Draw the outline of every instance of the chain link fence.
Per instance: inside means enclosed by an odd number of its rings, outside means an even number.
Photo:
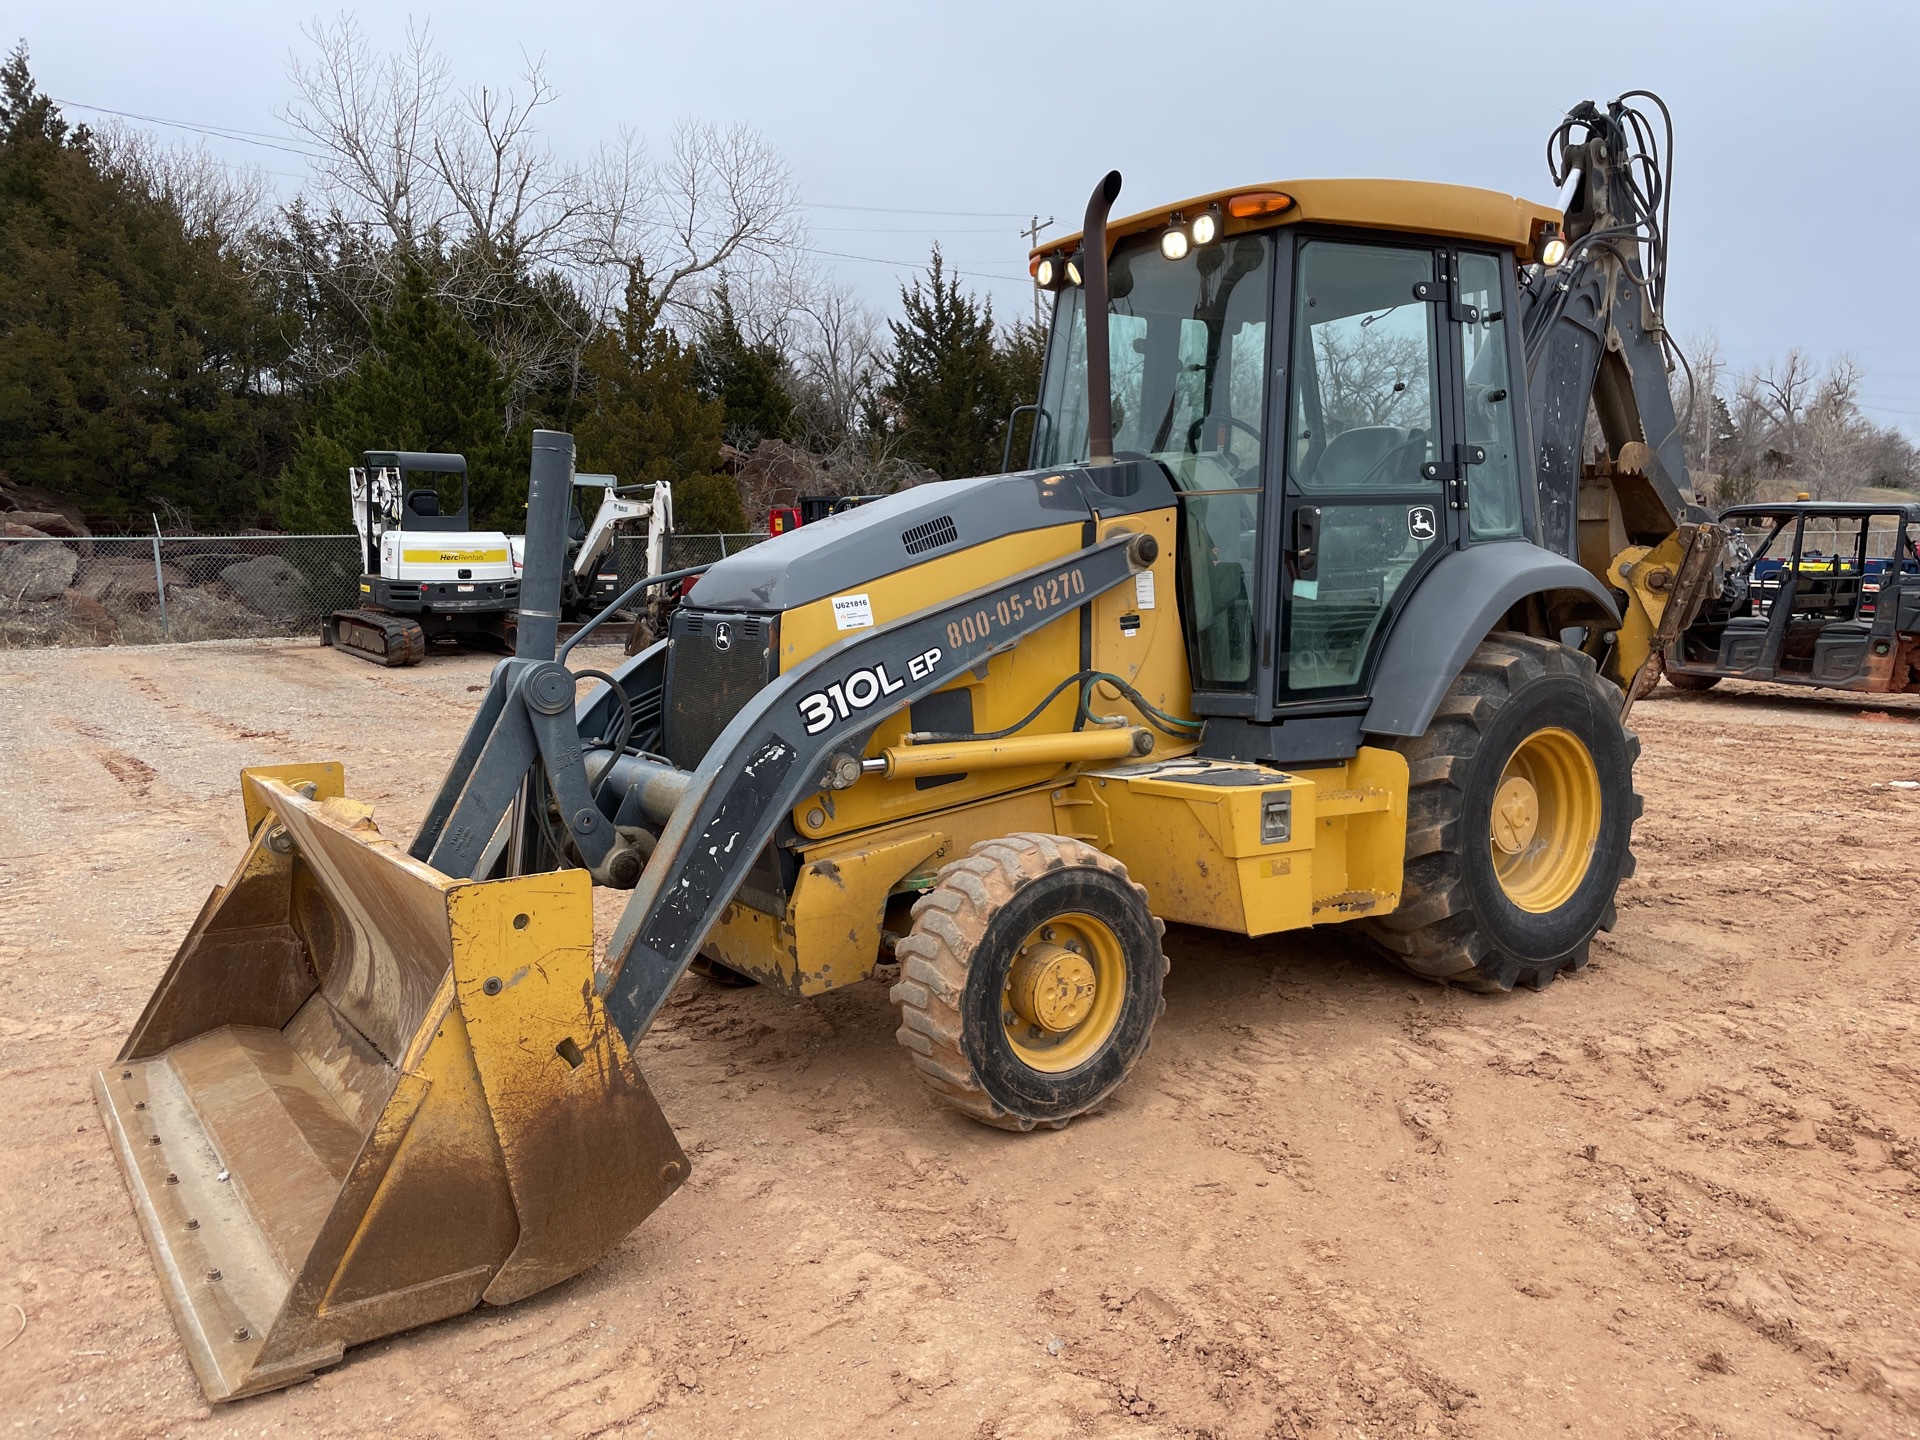
[[[345,535],[131,536],[0,538],[0,648],[134,644],[317,634],[322,616],[357,603],[361,558],[357,536]],[[672,535],[665,549],[668,570],[708,564],[768,538],[763,534]],[[623,589],[646,575],[646,538],[623,535],[615,538],[613,556]]]
[[[664,570],[669,571],[709,564],[770,538],[766,532],[734,534],[671,534],[666,542]],[[619,587],[623,590],[647,575],[647,542],[644,534],[616,535],[613,543],[612,566],[602,565],[601,573],[617,572]]]
[[[672,570],[710,564],[769,538],[766,532],[742,534],[687,535],[675,534],[670,536],[666,548],[666,569]]]
[[[351,535],[152,536],[0,539],[0,648],[77,646],[316,634],[321,616],[355,603],[362,566],[357,538]]]

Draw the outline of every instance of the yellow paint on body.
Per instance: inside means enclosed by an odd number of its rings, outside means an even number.
[[[1631,546],[1614,556],[1606,574],[1609,583],[1629,596],[1616,637],[1615,661],[1622,684],[1629,683],[1654,654],[1656,634],[1665,613],[1672,585],[1687,555],[1687,543],[1678,530],[1655,546]]]
[[[867,595],[876,627],[981,588],[982,578],[1013,575],[1077,553],[1084,547],[1083,521],[1013,535],[932,559],[875,580],[850,592]],[[793,812],[795,827],[809,839],[823,840],[903,819],[940,812],[1058,777],[1063,767],[1057,761],[967,774],[958,780],[922,788],[912,780],[866,780],[847,791],[804,798]],[[1075,608],[1020,640],[1017,646],[992,658],[983,671],[965,671],[944,689],[970,693],[974,731],[998,730],[1022,719],[1061,678],[1080,669],[1081,610]],[[839,631],[829,596],[781,615],[779,667],[783,673],[821,650],[868,631]],[[1052,702],[1023,734],[1070,730],[1076,701],[1071,687]],[[880,722],[866,752],[870,757],[902,744],[911,726],[911,711],[902,711]],[[810,825],[808,817],[817,810],[821,823]]]
[[[1216,204],[1222,206],[1222,236],[1304,222],[1450,237],[1513,248],[1521,260],[1530,261],[1544,225],[1563,221],[1561,210],[1492,190],[1413,180],[1377,179],[1321,179],[1250,184],[1213,192],[1108,222],[1109,241],[1164,228],[1176,212],[1190,218]],[[1255,192],[1279,191],[1293,197],[1294,205],[1279,213],[1238,219],[1223,212],[1232,196]],[[1058,252],[1071,253],[1082,237],[1078,233],[1050,239],[1030,252],[1031,257]]]
[[[1151,910],[1165,919],[1258,935],[1389,912],[1399,904],[1405,851],[1407,764],[1397,752],[1364,747],[1346,765],[1298,771],[1269,771],[1257,784],[1198,784],[1210,772],[1253,769],[1188,760],[1091,772],[1057,792],[1055,832],[1084,838],[1127,864],[1130,876],[1147,888]],[[1285,793],[1289,820],[1287,838],[1272,843],[1262,839],[1263,812],[1270,797]]]
[[[943,688],[970,693],[973,732],[991,732],[1022,721],[1060,680],[1086,667],[1118,675],[1164,713],[1189,719],[1190,682],[1179,614],[1176,562],[1177,512],[1172,508],[1096,523],[1098,541],[1124,533],[1150,533],[1159,543],[1159,555],[1144,580],[1137,576],[1021,639],[1017,645]],[[848,791],[808,796],[792,812],[796,829],[809,840],[826,840],[917,817],[946,813],[1025,788],[1071,777],[1071,760],[1057,758],[1036,763],[955,773],[957,777],[868,777]],[[867,595],[876,626],[981,587],[981,577],[1013,574],[1076,554],[1088,543],[1084,521],[1006,537],[933,559],[873,581],[854,592]],[[831,596],[781,615],[779,668],[784,672],[823,649],[864,632],[837,629]],[[1071,730],[1078,700],[1071,686],[1052,700],[1019,735],[1037,737]],[[1092,709],[1136,726],[1148,723],[1145,715],[1109,683],[1095,687]],[[881,721],[865,753],[873,758],[901,747],[913,721],[907,710]],[[1156,754],[1178,753],[1192,741],[1156,730]],[[921,778],[942,779],[938,785],[915,784]]]

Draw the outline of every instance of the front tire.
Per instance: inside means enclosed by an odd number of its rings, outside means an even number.
[[[1630,831],[1642,808],[1631,779],[1640,744],[1619,720],[1620,693],[1596,673],[1591,659],[1567,646],[1517,634],[1501,634],[1482,642],[1457,677],[1424,736],[1397,742],[1410,767],[1407,855],[1401,906],[1390,915],[1362,922],[1363,930],[1400,965],[1419,975],[1480,990],[1507,991],[1519,983],[1542,989],[1562,972],[1585,967],[1593,934],[1614,925],[1617,884],[1634,871]]]
[[[1162,985],[1168,966],[1160,944],[1165,926],[1150,913],[1144,888],[1130,881],[1121,862],[1075,839],[1026,832],[974,845],[967,856],[941,869],[936,886],[915,904],[913,930],[897,947],[902,979],[889,992],[903,1012],[898,1039],[913,1055],[916,1067],[944,1101],[985,1123],[1006,1129],[1058,1128],[1101,1104],[1125,1079],[1148,1046],[1153,1025],[1163,1010]]]

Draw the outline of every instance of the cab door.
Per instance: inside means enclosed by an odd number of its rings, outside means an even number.
[[[1386,627],[1420,576],[1448,548],[1462,542],[1462,477],[1457,462],[1456,386],[1447,316],[1453,285],[1446,252],[1430,244],[1303,236],[1295,244],[1290,309],[1291,353],[1283,484],[1281,642],[1276,659],[1276,700],[1281,703],[1361,697]]]

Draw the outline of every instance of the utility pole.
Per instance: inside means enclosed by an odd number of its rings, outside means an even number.
[[[1029,242],[1029,250],[1036,246],[1041,232],[1055,223],[1052,216],[1042,221],[1035,212],[1030,226],[1021,232]],[[1037,327],[1043,323],[1041,291],[1036,280],[1033,291],[1034,321]]]

